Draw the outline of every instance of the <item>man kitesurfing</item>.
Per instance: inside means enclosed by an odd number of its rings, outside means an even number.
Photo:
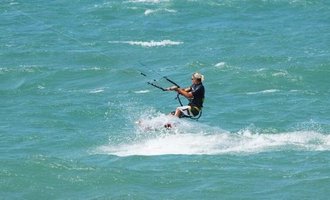
[[[205,96],[205,89],[203,85],[204,76],[197,72],[191,75],[192,85],[189,87],[184,89],[179,87],[176,85],[166,89],[170,91],[175,91],[187,98],[189,100],[189,104],[186,106],[181,106],[177,107],[175,112],[172,112],[173,115],[179,117],[179,118],[184,117],[189,117],[191,118],[200,115],[201,109],[202,109]]]
[[[201,117],[204,99],[205,97],[205,89],[203,85],[204,77],[201,73],[196,72],[191,75],[192,85],[186,88],[182,88],[176,83],[167,77],[165,76],[162,77],[175,86],[165,88],[157,84],[157,80],[155,79],[151,82],[146,82],[150,85],[163,91],[174,91],[178,93],[176,98],[179,102],[180,106],[175,109],[170,115],[175,116],[179,118],[188,118],[197,120]],[[180,95],[181,95],[188,99],[189,102],[188,105],[183,105],[180,99]],[[152,129],[141,120],[140,119],[137,123],[143,127],[147,129]],[[166,122],[163,126],[168,129],[173,127],[173,122]],[[140,72],[141,75],[148,77],[144,72]]]

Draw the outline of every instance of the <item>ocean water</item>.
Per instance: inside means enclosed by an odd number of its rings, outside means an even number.
[[[0,10],[0,199],[329,199],[330,163],[330,4],[328,0],[159,0],[41,1],[1,0]],[[176,119],[166,115],[179,105],[174,92],[164,92],[148,84],[150,82],[166,87],[173,85],[162,77],[166,76],[183,87],[191,84],[191,73],[198,71],[205,75],[206,98],[202,116],[198,121],[186,119]],[[171,129],[161,128],[167,121],[176,125]]]

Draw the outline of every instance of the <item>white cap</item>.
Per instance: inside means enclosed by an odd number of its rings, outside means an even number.
[[[193,78],[198,79],[201,81],[204,81],[204,75],[201,74],[197,72],[195,72],[192,76]]]

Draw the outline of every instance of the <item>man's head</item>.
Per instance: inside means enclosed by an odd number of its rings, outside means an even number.
[[[192,80],[199,82],[205,81],[204,80],[204,76],[201,74],[197,72],[196,72],[192,74]]]

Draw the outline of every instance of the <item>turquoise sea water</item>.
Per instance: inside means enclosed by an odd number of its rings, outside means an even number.
[[[328,199],[330,180],[330,103],[330,2],[325,0],[182,0],[54,1],[27,1],[3,0],[0,6],[0,174],[0,199]],[[175,92],[162,92],[146,83],[155,79],[157,84],[167,87],[172,85],[161,77],[166,76],[183,86],[191,85],[191,73],[198,71],[205,75],[206,99],[202,117],[198,121],[173,119],[165,116],[178,105]],[[174,121],[177,125],[171,130],[159,128],[166,121]],[[135,121],[143,121],[151,130],[139,126]],[[146,73],[147,77],[141,76],[140,72]]]

